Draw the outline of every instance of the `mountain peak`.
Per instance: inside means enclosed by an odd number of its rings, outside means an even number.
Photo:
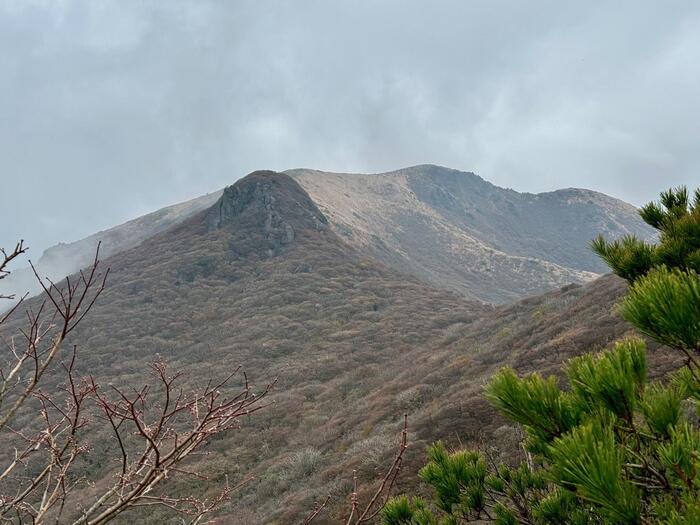
[[[276,253],[283,246],[292,243],[297,236],[306,232],[325,229],[328,221],[306,192],[299,184],[286,174],[267,170],[253,172],[225,189],[221,197],[205,216],[209,229],[234,228],[238,233],[257,238],[264,244],[268,253]]]

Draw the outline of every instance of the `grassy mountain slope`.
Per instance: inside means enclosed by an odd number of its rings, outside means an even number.
[[[411,444],[406,459],[405,472],[410,472],[399,483],[397,490],[413,490],[417,471],[425,463],[425,448],[438,438],[453,446],[496,446],[506,458],[515,451],[518,436],[515,428],[508,426],[483,397],[483,384],[502,366],[509,365],[522,373],[535,371],[559,375],[563,361],[587,351],[603,349],[617,339],[631,333],[631,328],[616,313],[615,304],[625,291],[625,283],[610,275],[588,284],[575,285],[495,309],[475,322],[447,324],[429,345],[412,350],[409,358],[384,371],[380,382],[358,377],[355,388],[366,391],[359,401],[347,404],[305,441],[322,454],[320,464],[302,487],[296,487],[276,504],[273,518],[266,516],[261,522],[296,523],[312,493],[321,498],[328,484],[334,488],[338,479],[346,491],[352,468],[370,478],[389,463],[394,452],[399,428],[399,413],[408,412]],[[678,358],[666,349],[650,344],[650,370],[653,376],[662,375],[680,365]],[[337,523],[347,506],[340,489],[332,511],[324,523]],[[264,479],[270,475],[267,465],[260,465],[254,469]],[[364,429],[351,433],[348,440],[348,429]]]
[[[508,430],[481,397],[481,386],[498,367],[508,363],[522,370],[556,370],[565,357],[608,344],[628,330],[612,307],[624,288],[620,281],[607,277],[581,287],[577,285],[497,309],[423,282],[372,259],[336,233],[337,229],[305,190],[290,175],[257,171],[225,190],[216,204],[104,261],[112,270],[106,291],[74,337],[79,346],[82,372],[94,374],[101,382],[135,386],[146,379],[143,365],[158,354],[199,382],[223,375],[241,363],[257,385],[279,376],[273,405],[244,422],[244,427],[212,442],[207,456],[198,456],[192,469],[205,471],[212,482],[180,480],[173,489],[184,495],[200,489],[216,492],[215,481],[236,483],[250,474],[254,477],[222,511],[221,524],[298,524],[316,500],[330,493],[334,498],[328,514],[317,523],[336,523],[347,503],[354,468],[363,484],[380,476],[394,453],[402,414],[408,411],[411,444],[405,470],[413,473],[422,464],[425,444],[437,439],[469,441],[484,436],[508,447]],[[167,515],[154,508],[145,513],[131,512],[123,522],[164,523]],[[106,472],[104,452],[96,447],[88,470],[98,485]],[[658,369],[670,366],[670,361],[660,353]]]
[[[259,384],[279,376],[275,405],[251,420],[244,433],[234,433],[211,446],[219,454],[204,469],[217,480],[226,474],[233,484],[256,466],[265,470],[247,491],[241,508],[253,513],[252,523],[269,523],[267,516],[277,510],[280,496],[293,492],[306,470],[308,460],[320,454],[307,439],[323,437],[317,431],[343,406],[351,406],[386,381],[388,371],[420,348],[429,348],[448,325],[469,324],[491,308],[393,271],[363,256],[336,236],[307,194],[289,176],[268,172],[254,173],[227,189],[216,205],[104,262],[112,269],[105,293],[75,336],[84,368],[104,383],[135,384],[144,380],[144,364],[158,354],[200,381],[243,365],[252,381]],[[331,447],[349,447],[362,432],[373,430],[364,425],[326,430]],[[152,514],[151,523],[161,523],[162,515]],[[346,437],[340,442],[331,444],[339,432]],[[105,475],[98,467],[93,476]]]
[[[520,193],[492,185],[474,174],[431,165],[424,165],[376,175],[330,173],[311,170],[291,170],[287,172],[306,190],[328,218],[335,231],[353,246],[397,269],[416,275],[431,283],[464,293],[468,297],[500,303],[539,293],[573,282],[584,282],[607,270],[588,248],[588,241],[600,232],[612,238],[631,233],[646,238],[653,233],[641,220],[633,206],[596,192],[572,189],[534,195]]]

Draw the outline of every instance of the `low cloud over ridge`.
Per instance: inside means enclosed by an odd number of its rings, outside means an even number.
[[[559,2],[377,2],[4,2],[0,3],[0,119],[0,156],[3,160],[0,206],[4,226],[0,246],[24,236],[36,252],[60,240],[73,240],[144,212],[220,188],[255,168],[285,169],[300,166],[339,171],[380,171],[427,162],[473,171],[496,184],[530,192],[582,185],[638,204],[654,197],[668,184],[696,184],[700,165],[695,140],[700,130],[700,63],[700,5],[685,1],[566,5]]]

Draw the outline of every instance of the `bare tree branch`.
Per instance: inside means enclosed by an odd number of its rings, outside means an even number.
[[[4,342],[10,357],[0,364],[0,438],[15,451],[10,455],[0,456],[0,523],[71,523],[85,525],[105,524],[129,508],[158,505],[180,513],[190,525],[199,525],[226,501],[248,478],[232,486],[228,482],[215,497],[177,497],[169,493],[165,481],[178,476],[190,476],[207,481],[206,475],[186,469],[185,461],[217,435],[240,427],[241,419],[267,406],[265,399],[274,386],[274,381],[255,394],[244,372],[241,387],[233,390],[230,385],[240,372],[237,368],[219,382],[210,381],[188,392],[181,386],[185,381],[182,372],[171,373],[166,362],[157,359],[149,367],[152,383],[135,390],[111,386],[106,392],[94,376],[81,377],[77,373],[77,350],[75,346],[65,362],[59,361],[66,339],[82,322],[104,290],[109,270],[100,271],[99,244],[91,267],[59,283],[41,279],[35,266],[30,265],[43,290],[43,300],[32,301],[26,312],[26,325],[18,330],[19,334]],[[112,440],[110,451],[116,455],[110,483],[98,490],[76,471],[76,465],[94,445],[95,423],[108,430]],[[27,250],[20,241],[10,254],[0,249],[0,280],[9,274],[8,264]],[[63,385],[45,381],[45,374],[58,363],[65,378]],[[0,327],[17,311],[21,301],[0,319]],[[64,516],[66,510],[77,510],[80,514]]]
[[[360,504],[358,492],[357,473],[353,470],[353,491],[350,496],[350,512],[344,521],[345,525],[359,525],[363,523],[368,523],[375,519],[385,506],[391,495],[392,489],[400,472],[404,454],[408,446],[408,423],[407,414],[404,414],[404,420],[398,450],[390,466],[369,502],[362,508]],[[313,522],[322,512],[331,500],[331,496],[328,496],[322,505],[316,504],[314,510],[304,521],[302,525],[307,525]]]

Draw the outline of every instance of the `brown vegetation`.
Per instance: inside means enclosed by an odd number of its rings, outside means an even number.
[[[199,523],[228,499],[235,488],[226,483],[218,495],[210,498],[174,495],[162,489],[164,480],[185,476],[205,477],[195,471],[186,470],[185,460],[215,436],[239,426],[239,420],[264,407],[261,401],[270,391],[271,384],[257,396],[245,380],[244,389],[232,396],[226,396],[227,384],[238,370],[218,383],[209,382],[189,392],[180,387],[182,374],[169,372],[164,362],[157,360],[150,367],[155,383],[135,389],[110,385],[105,389],[89,374],[80,374],[76,346],[68,356],[65,342],[87,316],[104,290],[109,270],[100,273],[99,248],[90,268],[58,285],[41,279],[31,266],[44,292],[41,298],[28,304],[25,321],[19,325],[18,334],[5,340],[7,352],[0,364],[0,435],[4,448],[0,453],[0,521],[4,523],[68,523],[90,525],[107,523],[126,510],[139,507],[162,506],[187,517],[187,522],[193,525]],[[10,254],[0,249],[0,280],[10,274],[9,264],[27,250],[21,241]],[[2,325],[25,305],[21,300],[0,319]],[[111,430],[111,441],[101,430],[105,426]]]
[[[123,390],[140,383],[144,363],[160,358],[187,372],[183,386],[199,385],[203,379],[245,363],[253,381],[279,376],[277,388],[267,396],[272,405],[252,419],[244,418],[237,433],[215,435],[190,467],[210,480],[235,486],[248,479],[233,501],[223,501],[218,511],[223,523],[301,524],[318,503],[327,502],[313,523],[336,523],[346,518],[356,474],[358,482],[357,501],[370,502],[395,456],[396,439],[403,423],[396,415],[408,412],[411,424],[407,438],[411,445],[401,457],[403,471],[415,471],[423,462],[425,445],[439,438],[446,441],[498,439],[506,444],[504,423],[483,400],[480,387],[488,376],[505,363],[522,370],[557,370],[564,358],[608,344],[629,330],[613,308],[624,286],[617,279],[607,277],[586,286],[574,286],[496,309],[424,283],[372,260],[339,238],[324,215],[306,193],[287,175],[257,172],[236,184],[216,206],[107,260],[113,272],[99,303],[72,337],[81,344],[81,366],[95,377],[95,382],[113,383]],[[109,472],[94,451],[86,454],[86,469],[97,487],[105,485]],[[146,515],[135,508],[123,518],[144,523],[163,523],[172,516],[167,509],[150,509]],[[174,497],[185,497],[196,491],[194,478],[166,479],[165,490]],[[220,493],[215,484],[207,484],[203,499],[214,500]],[[410,488],[414,475],[395,479],[398,489]],[[108,426],[97,433],[96,440],[110,441]],[[659,356],[660,371],[670,365],[662,351]]]

